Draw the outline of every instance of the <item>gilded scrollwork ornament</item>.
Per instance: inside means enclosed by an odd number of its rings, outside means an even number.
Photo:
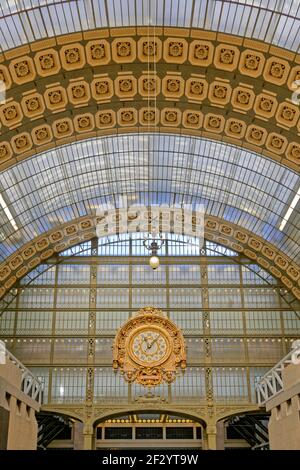
[[[186,367],[186,359],[185,344],[182,333],[178,328],[170,319],[166,317],[162,311],[153,307],[144,307],[136,315],[128,320],[120,329],[116,335],[113,348],[113,368],[115,372],[120,371],[126,381],[131,382],[136,382],[146,387],[152,387],[158,385],[163,382],[170,383],[176,379],[179,369],[184,371]]]

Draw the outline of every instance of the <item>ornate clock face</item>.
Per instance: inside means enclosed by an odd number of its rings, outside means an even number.
[[[161,310],[149,306],[141,309],[120,328],[116,335],[113,351],[113,367],[114,371],[120,370],[127,382],[136,382],[144,386],[153,387],[163,382],[171,383],[175,380],[179,366],[183,371],[186,367],[186,356],[184,339],[180,330]]]
[[[137,331],[133,335],[130,340],[130,346],[129,348],[131,357],[134,361],[144,365],[149,366],[157,365],[165,361],[168,357],[170,353],[170,344],[168,339],[166,335],[159,329],[146,327]]]

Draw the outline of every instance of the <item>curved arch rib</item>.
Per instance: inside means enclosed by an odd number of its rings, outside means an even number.
[[[29,243],[25,245],[0,265],[0,279],[2,286],[0,290],[0,299],[14,286],[14,284],[37,266],[55,254],[60,252],[83,241],[93,239],[98,233],[97,226],[101,219],[92,216],[79,218],[70,223],[64,224],[36,238]],[[264,269],[281,281],[296,299],[300,300],[300,267],[279,250],[261,238],[233,224],[216,217],[206,216],[204,222],[204,237],[230,248],[237,252],[241,253],[258,264]],[[150,223],[150,209],[142,222],[147,225]],[[124,233],[124,229],[117,223],[115,233]],[[169,233],[180,233],[174,224]],[[112,235],[111,230],[108,234],[104,229],[100,236]],[[174,219],[174,211],[170,210],[170,221]],[[126,226],[125,234],[128,230],[128,226]],[[118,208],[116,212],[118,219]]]
[[[0,170],[42,151],[73,141],[95,136],[153,130],[207,137],[217,141],[222,140],[272,158],[297,171],[300,167],[300,147],[298,135],[300,131],[300,111],[298,105],[292,102],[293,84],[300,76],[300,65],[295,53],[274,47],[269,44],[228,35],[217,35],[209,31],[171,28],[166,37],[162,28],[157,28],[155,40],[148,38],[146,28],[99,30],[57,37],[6,52],[0,59],[0,77],[6,86],[6,100],[0,108],[1,133],[0,154]],[[146,71],[148,59],[155,62],[156,73]],[[152,102],[149,110],[147,103],[148,97]]]

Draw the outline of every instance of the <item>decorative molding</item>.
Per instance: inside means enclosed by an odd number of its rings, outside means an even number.
[[[89,418],[85,414],[85,409],[83,404],[46,404],[41,407],[41,411],[45,411],[72,417],[81,421],[90,423],[94,426],[100,422],[113,417],[126,414],[143,412],[148,411],[152,411],[182,415],[199,422],[205,427],[220,420],[236,415],[244,413],[259,412],[260,410],[258,406],[252,403],[220,404],[214,404],[212,412],[208,406],[202,400],[197,403],[184,402],[179,405],[175,404],[169,404],[164,402],[149,404],[135,402],[134,404],[126,403],[117,405],[114,401],[100,404],[102,405],[93,404],[92,410],[92,414]]]
[[[240,45],[235,36],[225,35],[219,40],[208,40],[206,31],[172,28],[172,35],[153,38],[133,33],[133,29],[120,28],[120,38],[116,28],[113,32],[100,30],[89,32],[83,40],[78,36],[69,35],[31,44],[24,55],[24,47],[15,49],[13,55],[8,51],[0,56],[0,78],[5,82],[7,99],[0,107],[0,170],[13,165],[18,161],[50,148],[69,142],[96,136],[137,131],[152,132],[154,125],[159,132],[176,132],[189,135],[202,136],[240,146],[274,159],[299,172],[300,167],[300,108],[292,103],[293,81],[300,78],[300,67],[297,61],[283,59],[284,51],[277,48],[267,49],[263,43],[252,40]],[[152,102],[147,113],[145,100],[157,97],[157,106],[155,110]],[[145,72],[147,62],[156,62],[156,71]]]
[[[66,403],[61,405],[57,404],[48,404],[42,405],[41,410],[42,411],[60,414],[61,415],[70,417],[80,421],[84,422],[85,416],[85,407],[79,403],[73,405],[71,404]]]
[[[261,411],[261,408],[258,407],[258,405],[252,404],[245,404],[245,405],[237,403],[237,404],[226,406],[216,406],[216,410],[215,415],[218,421],[237,415],[242,414],[249,412],[252,412]]]
[[[4,261],[0,266],[0,299],[15,285],[15,283],[38,265],[55,254],[86,240],[90,240],[96,236],[96,224],[101,221],[94,216],[85,216],[57,227],[37,237],[22,247]],[[286,289],[291,292],[296,299],[300,300],[300,266],[295,263],[273,245],[243,228],[213,216],[205,216],[205,230],[204,235],[206,239],[216,242],[244,255],[254,261],[282,282]],[[170,220],[175,216],[170,208]],[[122,233],[117,224],[116,233]],[[176,224],[174,224],[172,231],[176,233]],[[102,236],[108,235],[103,231]],[[152,220],[148,217],[148,224]],[[129,220],[129,224],[133,221]]]
[[[136,382],[144,386],[151,387],[161,384],[162,382],[171,383],[175,380],[180,369],[184,372],[186,368],[186,350],[185,341],[181,331],[174,322],[167,318],[163,311],[154,307],[147,306],[142,308],[119,328],[114,339],[113,352],[113,368],[115,372],[119,371],[125,380],[129,382]],[[149,395],[141,398],[148,400],[157,398],[152,395],[149,389]]]

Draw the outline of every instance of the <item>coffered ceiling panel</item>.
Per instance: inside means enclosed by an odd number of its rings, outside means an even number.
[[[94,216],[99,205],[121,207],[120,197],[127,197],[129,203],[156,204],[205,206],[206,215],[247,230],[299,264],[299,211],[297,207],[300,191],[300,108],[292,99],[294,81],[300,79],[299,39],[300,35],[300,1],[246,0],[225,1],[213,0],[3,0],[0,5],[0,79],[4,82],[6,95],[0,107],[0,261],[5,259],[37,237],[75,219]],[[291,213],[288,222],[280,227],[289,207]]]

